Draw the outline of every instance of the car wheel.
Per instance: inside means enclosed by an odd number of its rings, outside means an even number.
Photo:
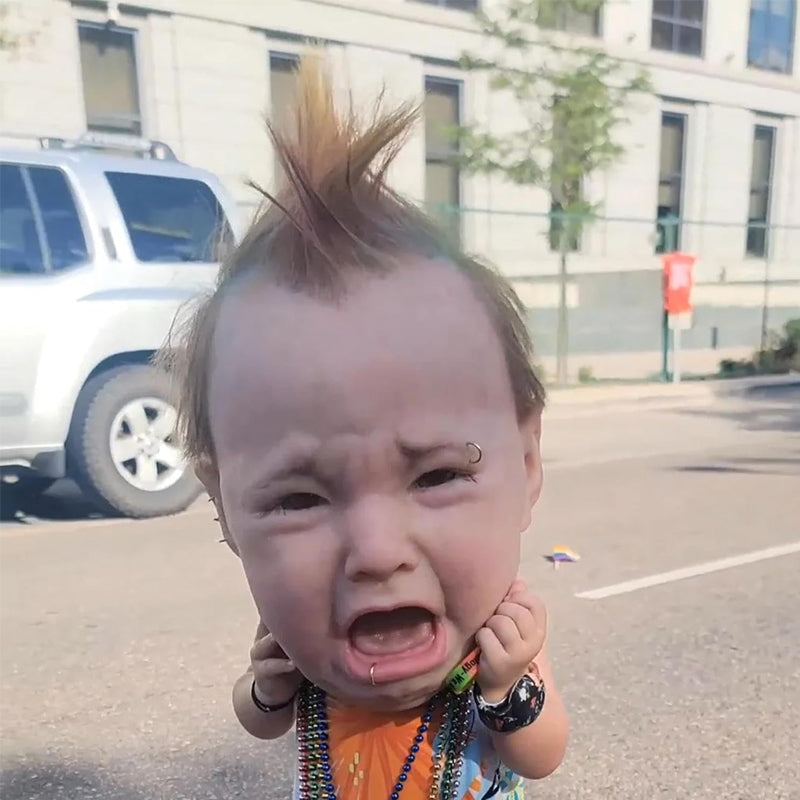
[[[173,514],[184,510],[199,494],[200,484],[183,458],[176,436],[176,410],[169,397],[169,388],[166,376],[146,364],[119,367],[93,377],[85,386],[76,405],[67,448],[68,462],[70,474],[88,498],[104,513],[141,518]]]

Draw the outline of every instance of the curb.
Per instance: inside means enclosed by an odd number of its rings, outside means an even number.
[[[721,398],[743,398],[756,391],[785,388],[800,387],[800,372],[784,375],[757,376],[745,378],[692,381],[676,384],[650,383],[562,388],[554,388],[548,392],[547,416],[568,416],[597,413],[601,411],[656,409],[708,405]]]

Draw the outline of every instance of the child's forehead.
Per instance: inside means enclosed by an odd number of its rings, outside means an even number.
[[[354,428],[367,428],[381,421],[425,413],[426,408],[434,415],[453,413],[459,408],[500,408],[514,411],[510,383],[501,344],[468,279],[453,267],[421,262],[379,277],[357,278],[337,303],[255,281],[223,303],[215,337],[210,387],[211,410],[241,417],[258,417],[263,428],[275,429],[275,435],[285,425],[313,426],[332,417]]]
[[[466,337],[490,344],[487,350],[494,351],[499,344],[487,312],[467,277],[449,262],[410,260],[379,276],[355,271],[343,280],[341,291],[331,296],[280,287],[266,280],[251,280],[234,291],[223,303],[216,334],[217,349],[227,341],[237,340],[243,346],[242,336],[257,337],[261,343],[275,342],[297,350],[303,344],[317,351],[346,346],[350,349],[371,349],[377,344],[399,344],[416,340],[445,339],[452,345],[454,358],[460,342]]]

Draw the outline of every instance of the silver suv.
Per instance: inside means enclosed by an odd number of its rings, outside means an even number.
[[[175,412],[163,377],[148,362],[164,341],[180,306],[214,283],[217,267],[213,257],[219,240],[237,236],[236,206],[215,176],[179,163],[164,144],[143,142],[138,158],[98,153],[95,146],[43,140],[43,150],[0,150],[0,471],[5,480],[41,490],[58,477],[71,476],[94,504],[103,512],[143,518],[182,511],[198,495],[199,485],[184,463],[175,438]]]

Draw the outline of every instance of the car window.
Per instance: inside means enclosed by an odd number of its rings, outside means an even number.
[[[106,176],[122,212],[137,260],[145,262],[214,262],[219,245],[230,240],[232,233],[224,213],[213,192],[207,184],[198,180],[119,172],[107,172]]]
[[[0,273],[41,273],[73,267],[88,260],[88,249],[75,202],[64,173],[59,168],[2,164],[0,168]]]
[[[40,238],[38,234],[30,197],[24,181],[21,167],[2,163],[0,167],[0,273],[41,273],[45,271]]]
[[[64,173],[59,169],[43,167],[28,167],[29,172],[41,213],[51,262],[51,270],[63,270],[86,262],[89,257],[86,240],[73,196]]]

